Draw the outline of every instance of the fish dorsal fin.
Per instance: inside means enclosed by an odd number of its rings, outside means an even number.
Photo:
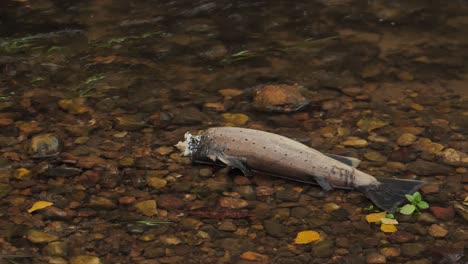
[[[352,167],[356,167],[360,164],[361,160],[351,157],[335,155],[333,154],[326,153],[325,155],[329,157],[345,164]]]

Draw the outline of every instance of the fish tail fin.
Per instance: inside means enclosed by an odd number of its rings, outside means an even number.
[[[380,208],[389,212],[392,213],[406,200],[405,194],[412,194],[425,184],[424,182],[416,180],[397,179],[387,178],[377,178],[381,185],[375,186],[367,186],[360,188],[363,193],[376,205]]]

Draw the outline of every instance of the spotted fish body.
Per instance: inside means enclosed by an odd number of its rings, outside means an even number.
[[[330,190],[334,188],[354,188],[363,192],[379,206],[389,211],[393,211],[404,199],[404,194],[412,193],[423,184],[419,181],[392,179],[378,179],[338,160],[336,156],[331,157],[303,144],[283,136],[267,132],[251,129],[231,127],[215,127],[207,130],[202,135],[194,136],[187,133],[185,142],[180,142],[175,146],[184,151],[183,155],[188,156],[195,162],[221,162],[231,167],[240,169],[245,175],[251,175],[252,170],[302,182],[317,183],[326,190]]]

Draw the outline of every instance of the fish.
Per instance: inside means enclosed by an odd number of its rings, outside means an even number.
[[[213,127],[198,135],[193,135],[189,132],[185,133],[184,141],[180,141],[174,146],[181,151],[181,155],[189,157],[194,163],[203,163],[222,164],[234,169],[238,169],[246,176],[250,177],[256,172],[267,174],[300,182],[312,184],[317,184],[326,191],[330,191],[336,188],[345,189],[355,189],[361,192],[380,208],[392,213],[406,200],[405,194],[412,194],[425,184],[424,181],[383,177],[375,177],[357,169],[360,161],[358,159],[330,154],[325,154],[306,145],[284,136],[269,132],[254,129],[235,127]]]

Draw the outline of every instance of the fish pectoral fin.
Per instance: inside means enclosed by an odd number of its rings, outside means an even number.
[[[320,186],[320,187],[326,191],[330,191],[334,189],[332,185],[330,183],[325,177],[315,176],[314,178],[316,181]]]
[[[241,170],[244,175],[248,177],[252,176],[252,173],[250,169],[246,166],[245,161],[247,159],[238,157],[226,155],[217,156],[218,159],[228,166],[234,168]]]
[[[356,167],[360,164],[361,160],[352,157],[342,156],[341,156],[333,154],[326,153],[325,155],[340,162],[352,167]]]

